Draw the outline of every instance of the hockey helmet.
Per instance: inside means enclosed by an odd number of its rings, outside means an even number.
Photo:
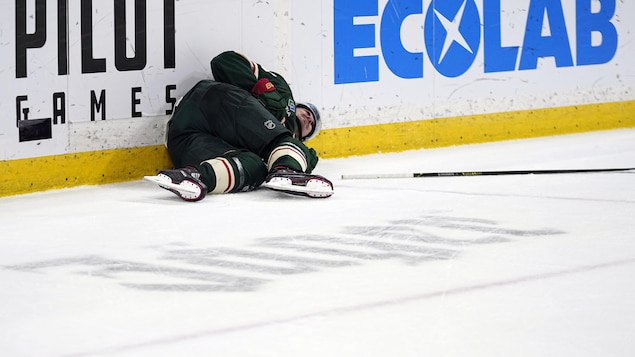
[[[311,132],[307,135],[302,138],[301,137],[301,141],[307,141],[316,136],[321,129],[322,123],[319,110],[314,104],[307,102],[296,103],[296,107],[301,107],[309,111],[313,116],[315,120],[315,123]]]

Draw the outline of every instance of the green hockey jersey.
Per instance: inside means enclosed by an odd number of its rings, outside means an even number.
[[[286,80],[278,73],[264,69],[261,65],[251,60],[247,57],[234,51],[226,51],[213,58],[211,62],[211,69],[215,80],[221,82],[232,84],[249,92],[262,103],[265,108],[274,115],[275,118],[288,129],[292,132],[295,138],[300,139],[300,134],[295,111],[295,101],[291,90]]]

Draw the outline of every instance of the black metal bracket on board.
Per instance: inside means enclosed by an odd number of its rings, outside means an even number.
[[[51,139],[52,137],[52,122],[51,118],[29,119],[28,116],[28,108],[24,108],[22,113],[23,117],[22,121],[18,116],[17,122],[17,126],[19,130],[19,142],[32,141],[36,140]]]

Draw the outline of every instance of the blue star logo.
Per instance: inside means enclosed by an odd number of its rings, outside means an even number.
[[[481,36],[481,22],[477,6],[473,0],[434,0],[427,12],[425,23],[425,39],[428,56],[439,73],[447,77],[457,77],[466,72],[472,65],[477,55]]]

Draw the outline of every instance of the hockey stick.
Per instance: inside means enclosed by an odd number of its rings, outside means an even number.
[[[485,176],[508,175],[544,174],[561,174],[584,173],[612,172],[621,171],[628,171],[635,170],[635,168],[600,168],[598,169],[563,169],[541,170],[511,170],[489,171],[468,171],[446,172],[426,172],[416,173],[394,174],[390,173],[386,174],[347,174],[342,175],[342,179],[374,179],[397,178],[439,177],[458,176]]]

